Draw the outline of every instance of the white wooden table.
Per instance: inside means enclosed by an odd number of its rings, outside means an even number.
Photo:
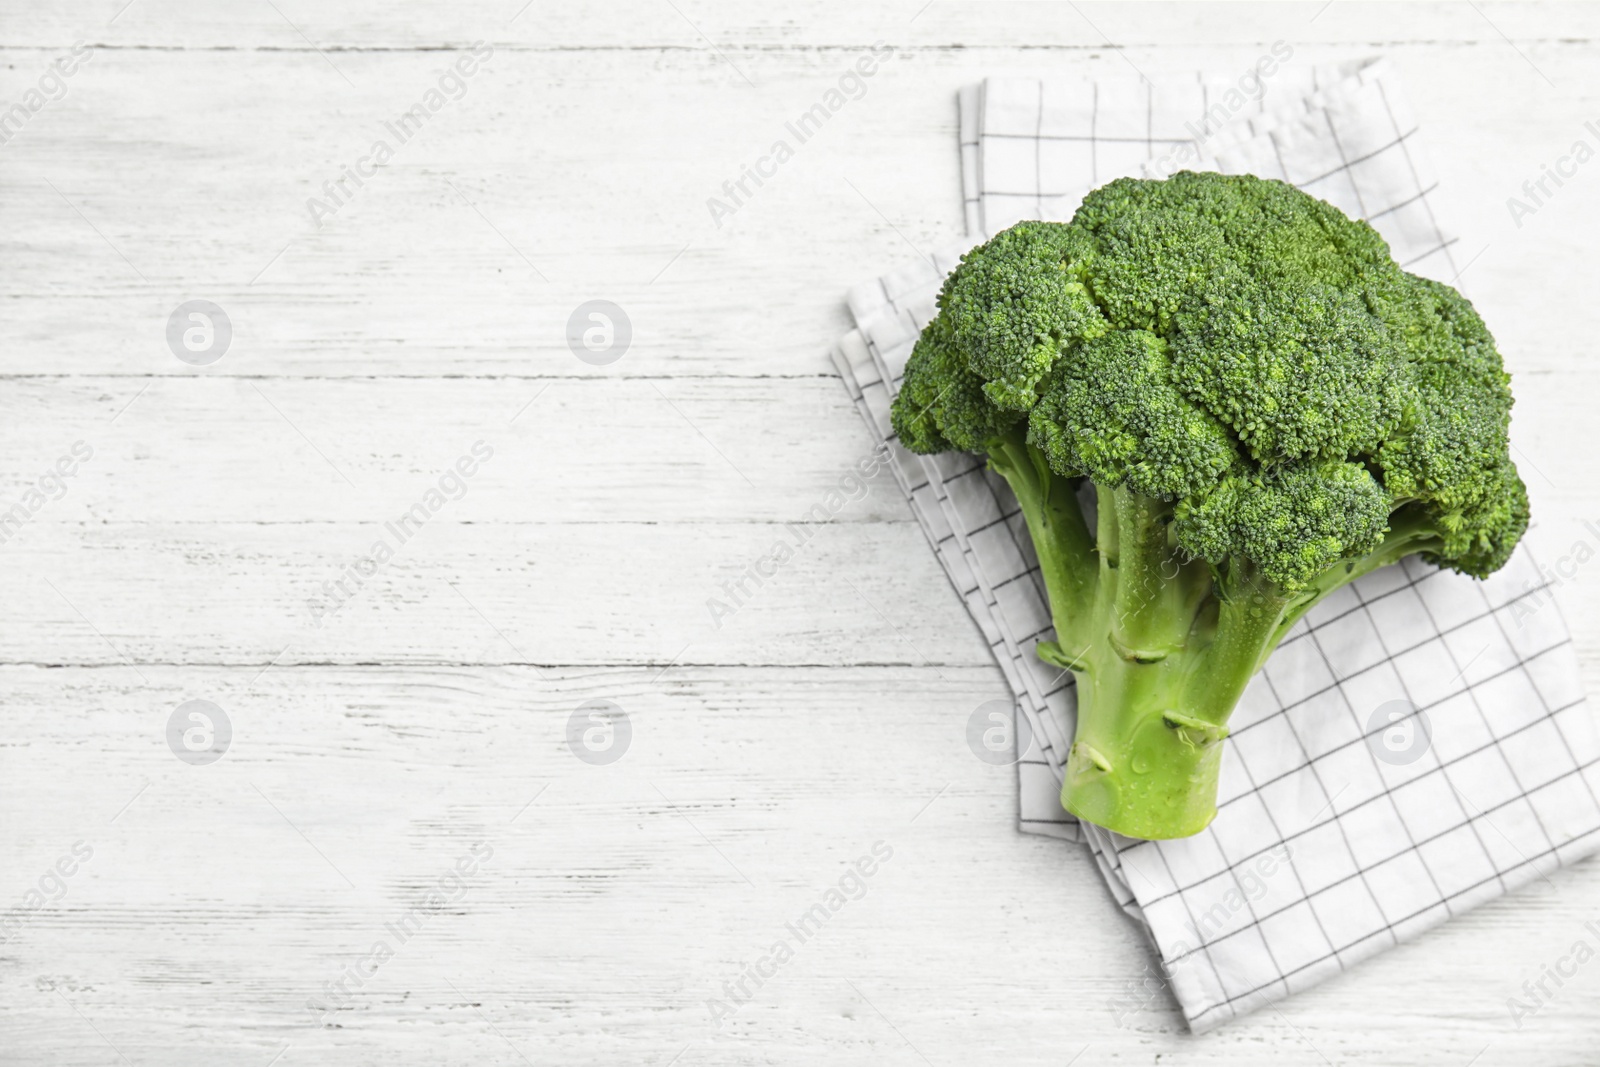
[[[1086,71],[1121,62],[1108,37],[1143,69],[1241,69],[1280,38],[1305,62],[1387,52],[1408,79],[1472,265],[1460,284],[1482,307],[1517,378],[1516,444],[1552,562],[1600,520],[1594,458],[1600,162],[1588,162],[1517,226],[1505,202],[1581,139],[1600,147],[1600,10],[1556,5],[1153,7],[636,1],[611,5],[273,0],[95,0],[6,11],[0,100],[44,89],[0,148],[4,315],[0,316],[0,512],[23,500],[30,521],[0,533],[0,1063],[25,1065],[770,1064],[1544,1064],[1594,1062],[1600,966],[1582,968],[1537,1017],[1514,1027],[1505,1003],[1600,920],[1600,866],[1581,865],[1262,1014],[1194,1039],[1164,995],[1120,1022],[1112,1008],[1151,959],[1080,848],[1014,833],[1013,772],[976,761],[963,740],[971,709],[1004,693],[1000,676],[887,477],[846,507],[719,626],[706,607],[866,454],[869,440],[825,358],[849,284],[960,234],[953,92],[989,73]],[[895,50],[854,99],[719,226],[706,207],[877,40]],[[729,1019],[707,1008],[879,840],[893,857]],[[228,351],[204,367],[180,361],[166,342],[168,316],[193,298],[217,303],[233,326]],[[582,363],[565,342],[568,315],[595,298],[624,308],[633,340],[614,364]],[[372,574],[358,560],[480,440],[493,454]],[[221,760],[193,766],[168,747],[168,719],[195,698],[222,708],[233,734]],[[611,700],[629,716],[630,747],[610,765],[574,758],[568,720],[588,700]],[[1600,679],[1600,567],[1580,565],[1559,589],[1592,689]],[[481,40],[492,52],[404,145],[385,131]],[[395,153],[319,224],[306,205],[383,136]],[[27,495],[78,441],[90,451],[57,500]],[[59,100],[50,64],[84,42]]]

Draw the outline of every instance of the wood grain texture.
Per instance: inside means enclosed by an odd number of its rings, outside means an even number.
[[[1575,5],[1116,5],[625,2],[610,4],[101,0],[6,12],[0,100],[17,100],[80,40],[90,57],[0,150],[0,515],[82,440],[94,453],[19,532],[0,527],[0,1065],[750,1064],[1581,1064],[1594,1062],[1600,971],[1585,967],[1538,1016],[1514,1027],[1505,1004],[1600,918],[1600,869],[1585,863],[1220,1032],[1193,1039],[1164,995],[1118,1020],[1151,957],[1080,848],[1015,834],[1014,774],[972,758],[966,718],[1005,685],[887,475],[849,482],[870,442],[825,359],[850,285],[961,235],[953,92],[990,73],[1088,73],[1105,68],[1241,70],[1278,38],[1305,64],[1384,51],[1401,68],[1424,124],[1468,268],[1459,281],[1495,330],[1517,382],[1515,439],[1539,520],[1534,545],[1554,564],[1600,519],[1592,456],[1598,162],[1588,164],[1517,225],[1505,203],[1600,120],[1600,9]],[[855,99],[720,228],[704,205],[877,39],[896,51]],[[477,40],[494,58],[338,212],[318,226],[305,205]],[[720,1027],[707,1005],[880,839],[895,853],[815,939]],[[495,452],[340,610],[319,620],[310,607],[479,440]],[[328,992],[480,842],[493,849],[454,898],[345,995]],[[223,305],[235,328],[230,352],[205,368],[174,359],[163,333],[174,306],[197,296]],[[580,363],[563,339],[574,306],[601,297],[627,309],[635,340],[614,365]],[[218,763],[187,766],[167,746],[168,719],[191,698],[223,707],[235,736]],[[612,700],[629,715],[631,746],[610,766],[582,763],[568,747],[569,720],[589,700]],[[1600,683],[1600,571],[1585,563],[1558,588],[1591,689]],[[706,606],[820,503],[804,545],[718,626]],[[52,875],[79,841],[93,856]]]

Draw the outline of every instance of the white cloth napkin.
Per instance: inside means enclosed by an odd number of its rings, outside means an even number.
[[[889,442],[896,475],[947,574],[981,629],[1016,697],[1021,830],[1087,842],[1120,906],[1147,930],[1189,1026],[1197,1033],[1323,980],[1355,962],[1600,848],[1600,747],[1565,626],[1526,547],[1496,576],[1481,582],[1409,560],[1349,585],[1305,616],[1248,689],[1229,724],[1215,823],[1194,838],[1157,843],[1125,838],[1071,819],[1056,799],[1075,716],[1072,677],[1038,661],[1033,646],[1054,636],[1031,544],[1009,488],[971,455],[915,456],[894,442],[887,413],[912,343],[933,312],[937,288],[970,240],[851,290],[848,300],[858,326],[833,352],[840,374],[876,438]],[[975,241],[1025,217],[1068,218],[1085,192],[1119,175],[1161,176],[1184,167],[1282,178],[1374,224],[1407,269],[1449,282],[1455,279],[1454,239],[1439,224],[1429,195],[1438,184],[1420,144],[1417,123],[1385,61],[1364,61],[1339,68],[1275,69],[1259,99],[1194,74],[1153,86],[1136,75],[1053,81],[993,78],[960,94],[961,148],[968,226]],[[1159,995],[1132,981],[1113,1008],[1123,1018]],[[1173,158],[1187,144],[1195,158]]]

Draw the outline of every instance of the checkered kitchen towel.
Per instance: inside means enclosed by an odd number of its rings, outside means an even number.
[[[1247,691],[1230,722],[1215,823],[1195,838],[1142,842],[1078,823],[1060,809],[1056,796],[1073,730],[1073,680],[1033,656],[1035,643],[1052,638],[1045,596],[1024,523],[1005,483],[970,455],[914,456],[894,442],[887,412],[912,343],[933,312],[937,288],[970,240],[851,290],[849,301],[858,326],[833,353],[841,374],[873,434],[889,443],[897,476],[949,577],[978,623],[1016,697],[1021,829],[1087,842],[1120,905],[1148,931],[1182,1010],[1196,1033],[1274,1001],[1600,847],[1600,748],[1567,632],[1526,549],[1484,583],[1408,560],[1344,588],[1299,623]],[[969,230],[976,240],[1025,217],[1068,219],[1085,192],[1119,175],[1161,176],[1183,167],[1282,178],[1376,226],[1409,270],[1451,282],[1457,274],[1454,241],[1436,219],[1430,195],[1437,183],[1421,147],[1417,123],[1385,61],[1368,61],[1337,68],[1276,72],[1264,92],[1235,92],[1195,75],[1153,85],[1134,75],[1079,81],[992,79],[961,94],[961,150]]]

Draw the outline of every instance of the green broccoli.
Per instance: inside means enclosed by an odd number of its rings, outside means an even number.
[[[1090,193],[1070,223],[1022,222],[968,253],[942,287],[939,308],[910,357],[891,418],[900,441],[913,452],[982,452],[1013,489],[1031,532],[1058,638],[1038,646],[1039,657],[1076,674],[1079,718],[1061,796],[1066,809],[1092,823],[1147,840],[1192,835],[1212,821],[1226,723],[1244,688],[1290,628],[1317,602],[1345,584],[1410,554],[1479,578],[1503,566],[1529,522],[1526,491],[1509,456],[1510,383],[1492,339],[1469,302],[1449,287],[1404,272],[1375,230],[1283,182],[1185,171],[1163,181],[1120,179]]]

